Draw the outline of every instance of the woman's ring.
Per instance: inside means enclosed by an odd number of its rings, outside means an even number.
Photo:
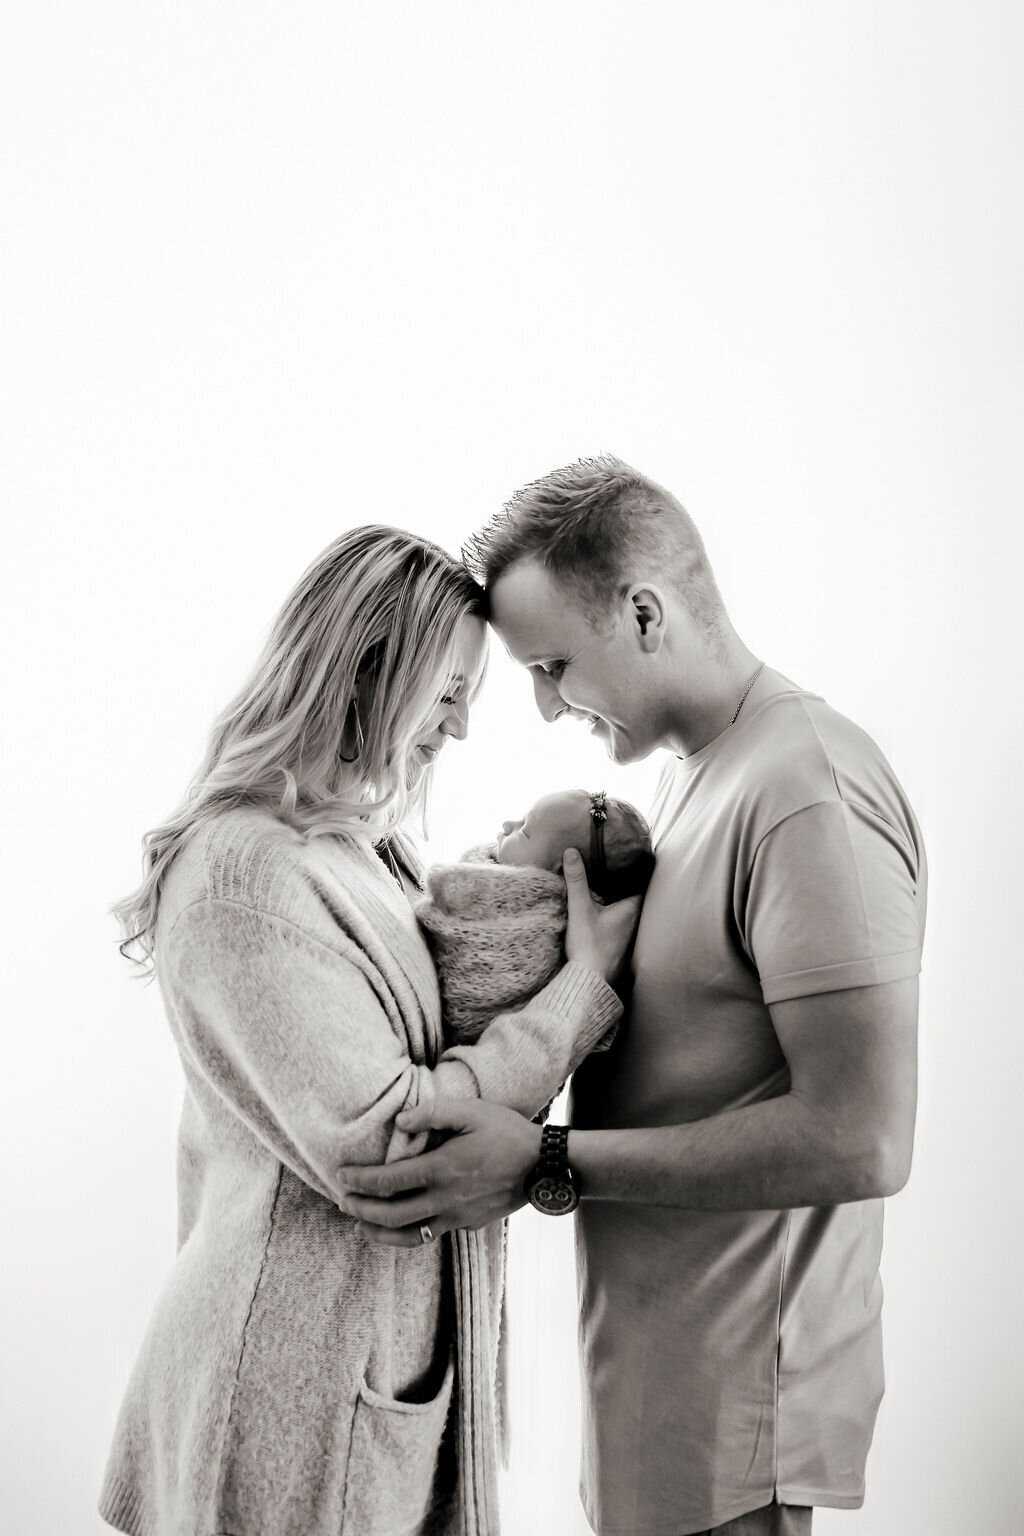
[[[419,1232],[422,1244],[426,1244],[434,1239],[434,1235],[430,1227],[426,1222],[419,1225]]]

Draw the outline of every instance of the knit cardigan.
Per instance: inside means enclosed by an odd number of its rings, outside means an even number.
[[[178,1153],[179,1249],[126,1390],[100,1499],[103,1519],[131,1536],[485,1536],[497,1532],[495,1382],[503,1275],[502,1224],[410,1249],[374,1245],[339,1208],[338,1167],[410,1156],[426,1143],[397,1131],[395,1114],[439,1097],[481,1096],[532,1116],[619,1015],[621,1004],[599,976],[568,963],[523,1011],[497,1018],[476,1043],[443,1047],[437,978],[408,901],[364,838],[305,839],[265,811],[228,811],[191,839],[171,866],[161,899],[156,938],[157,974],[186,1079]]]

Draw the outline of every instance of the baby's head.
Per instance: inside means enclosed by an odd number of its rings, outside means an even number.
[[[645,891],[654,864],[649,827],[642,816],[629,803],[582,791],[564,791],[541,797],[522,820],[505,822],[495,851],[499,865],[529,865],[560,873],[564,849],[575,846],[583,857],[591,889],[606,902]]]

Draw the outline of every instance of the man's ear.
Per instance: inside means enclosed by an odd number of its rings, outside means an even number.
[[[667,624],[667,606],[663,595],[658,588],[650,586],[636,586],[629,591],[626,599],[629,611],[629,619],[641,648],[645,653],[654,654],[659,651],[665,640]]]

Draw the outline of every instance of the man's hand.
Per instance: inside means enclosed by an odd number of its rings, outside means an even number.
[[[612,985],[621,969],[638,925],[642,903],[640,895],[626,898],[606,907],[594,900],[588,885],[585,866],[578,850],[570,848],[563,854],[563,872],[567,889],[567,920],[565,947],[567,959],[586,965]]]
[[[415,1157],[375,1167],[342,1167],[338,1179],[347,1191],[339,1208],[361,1221],[366,1236],[389,1246],[420,1246],[420,1225],[427,1222],[434,1237],[457,1228],[479,1228],[498,1220],[524,1205],[523,1182],[540,1155],[541,1128],[505,1106],[475,1099],[439,1100],[432,1106],[402,1112],[395,1121],[403,1131],[418,1132],[429,1129],[454,1133],[441,1146]]]

